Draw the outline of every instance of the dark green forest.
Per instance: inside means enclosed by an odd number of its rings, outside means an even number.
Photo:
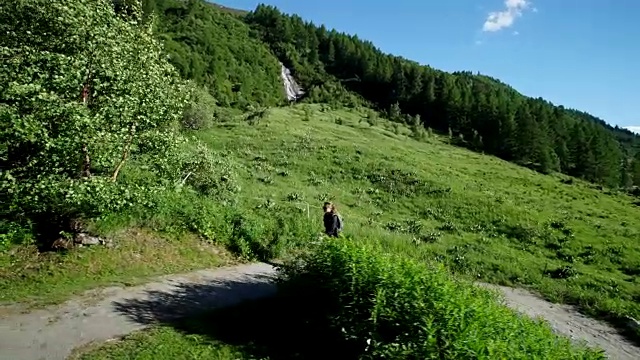
[[[259,103],[265,106],[278,105],[284,98],[280,76],[280,66],[277,59],[266,45],[250,35],[249,29],[236,14],[243,14],[208,4],[200,0],[144,0],[144,8],[148,18],[151,13],[155,13],[155,33],[163,42],[170,61],[184,78],[190,79],[207,88],[215,98],[220,106],[246,107],[249,103]]]
[[[282,99],[278,60],[287,65],[307,90],[308,96],[304,101],[337,103],[350,106],[365,102],[386,113],[391,120],[404,122],[415,127],[424,126],[449,135],[456,144],[494,155],[545,173],[556,171],[612,187],[640,185],[640,137],[625,129],[610,126],[603,120],[584,112],[555,105],[541,98],[528,98],[497,79],[464,71],[448,73],[396,56],[384,53],[370,42],[305,21],[297,15],[286,15],[273,6],[260,5],[252,12],[229,9],[199,0],[145,0],[144,7],[148,17],[155,9],[156,19],[155,26],[170,58],[182,76],[208,88],[221,106],[246,107],[250,102],[267,106],[278,104]]]

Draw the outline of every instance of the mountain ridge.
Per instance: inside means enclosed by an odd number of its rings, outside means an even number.
[[[598,123],[612,130],[618,131],[626,135],[636,136],[640,141],[640,134],[610,122],[601,117],[592,114],[587,111],[572,107],[567,107],[558,102],[556,103],[549,101],[549,103],[567,109],[565,110],[576,112],[592,118],[594,122]],[[485,78],[499,85],[508,87],[525,97],[533,99],[544,99],[544,97],[538,96],[538,97],[525,94],[514,87],[493,76],[479,72],[476,72],[474,75]],[[248,9],[231,8],[212,1],[207,0],[207,2],[221,10],[226,11],[241,16],[245,16],[251,13],[253,10]],[[395,55],[391,53],[386,53],[388,54],[409,62],[413,62],[421,66],[425,66],[440,71],[452,74],[461,73],[468,73],[469,71],[462,70],[448,71],[438,69],[427,63],[422,63],[405,57],[401,55]],[[372,41],[363,39],[364,42],[368,42],[375,46]],[[346,32],[341,32],[344,34],[349,34]]]

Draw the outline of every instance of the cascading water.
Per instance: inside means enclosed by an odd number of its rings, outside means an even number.
[[[289,101],[294,101],[301,97],[304,93],[303,89],[297,84],[295,80],[291,74],[290,70],[281,63],[281,78],[282,78],[286,94]]]

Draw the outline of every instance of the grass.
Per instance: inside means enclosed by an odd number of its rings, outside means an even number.
[[[266,260],[279,257],[293,256],[297,248],[317,235],[318,224],[305,216],[301,217],[301,210],[295,207],[282,206],[277,208],[263,207],[255,209],[245,209],[235,204],[235,199],[201,194],[186,187],[175,191],[159,192],[148,202],[152,205],[135,207],[123,212],[106,214],[89,223],[88,231],[113,240],[117,248],[111,249],[99,246],[78,248],[65,252],[38,252],[35,247],[18,247],[6,252],[0,252],[0,305],[10,305],[15,302],[32,307],[59,303],[90,289],[117,284],[132,285],[147,281],[154,276],[214,267],[238,261]],[[139,170],[134,167],[123,174],[125,178],[141,176]]]
[[[346,232],[356,238],[378,243],[386,251],[401,253],[418,260],[443,262],[453,273],[502,285],[522,286],[534,289],[552,301],[576,304],[587,313],[605,318],[640,317],[640,228],[633,225],[640,223],[640,212],[629,196],[558,175],[546,176],[501,160],[449,145],[447,138],[432,135],[422,142],[411,139],[409,129],[403,126],[395,127],[382,119],[372,126],[366,119],[366,113],[352,110],[325,110],[312,106],[311,121],[305,121],[305,112],[299,107],[273,109],[268,118],[253,126],[240,123],[228,123],[197,135],[213,150],[223,152],[238,165],[239,182],[244,190],[238,199],[240,208],[253,209],[261,206],[310,208],[311,218],[319,228],[320,206],[325,199],[336,202],[345,219]]]
[[[112,249],[102,247],[84,248],[66,253],[38,253],[35,248],[18,248],[2,257],[0,269],[0,304],[19,302],[23,306],[33,307],[58,303],[87,290],[102,286],[121,285],[129,286],[143,283],[153,276],[166,274],[186,272],[197,269],[216,267],[232,263],[233,257],[224,249],[203,242],[194,236],[185,236],[172,240],[145,229],[132,229],[112,235],[116,246]]]
[[[368,117],[366,111],[293,106],[271,110],[268,116],[251,124],[238,120],[227,121],[194,133],[225,164],[231,167],[240,191],[224,202],[187,191],[169,195],[155,209],[135,209],[127,213],[109,215],[98,220],[94,226],[104,232],[131,227],[145,227],[161,233],[183,236],[190,231],[247,259],[266,259],[293,255],[321,231],[321,205],[326,199],[337,203],[345,222],[346,234],[355,241],[375,246],[380,252],[390,253],[422,263],[441,263],[457,277],[533,289],[552,301],[574,304],[588,314],[613,321],[625,316],[640,317],[640,228],[640,213],[632,197],[560,175],[543,175],[498,159],[449,145],[449,139],[426,132],[420,141],[415,140],[407,127]],[[93,256],[92,252],[122,256],[112,250],[96,249],[52,256],[25,278],[5,270],[2,289],[10,301],[33,297],[61,297],[93,284],[107,283],[119,277],[136,278],[136,273],[165,272],[164,264],[140,264],[139,270],[129,271],[127,261],[122,260],[123,268],[112,267],[109,262],[95,261],[92,269],[98,274],[85,280],[78,276],[90,266],[81,258]],[[159,336],[173,336],[177,348],[186,344],[195,351],[201,344],[211,351],[240,351],[236,346],[207,335],[207,342],[174,329],[160,328],[155,330]],[[145,341],[134,341],[131,346],[142,351],[152,339],[138,333]],[[184,269],[210,266],[203,260],[188,263]],[[27,269],[33,261],[17,260],[13,267]],[[184,248],[185,244],[168,242],[164,246]],[[201,246],[201,242],[193,237],[193,247]]]
[[[124,228],[141,227],[172,235],[191,232],[224,246],[247,259],[266,259],[281,256],[313,239],[321,229],[321,206],[324,199],[336,202],[345,220],[346,230],[352,237],[379,243],[385,250],[404,254],[423,261],[440,261],[456,274],[498,284],[530,287],[553,301],[576,304],[591,315],[614,318],[625,316],[640,317],[640,245],[639,212],[631,197],[611,191],[602,191],[587,183],[560,176],[545,176],[501,160],[448,145],[446,137],[430,135],[423,141],[412,140],[409,129],[378,119],[376,124],[366,118],[367,111],[335,110],[312,106],[307,110],[296,106],[272,109],[268,117],[253,125],[238,120],[225,122],[207,130],[195,133],[234,173],[240,191],[225,203],[185,191],[167,196],[154,208],[106,216],[94,225],[104,234]],[[6,302],[40,295],[46,284],[89,283],[94,280],[80,280],[70,264],[70,272],[57,265],[58,254],[27,273],[37,275],[15,275],[13,269],[29,269],[33,261],[3,256],[5,274],[2,284]],[[59,257],[83,270],[89,266],[84,257],[92,258],[92,251],[113,255],[111,250],[97,249]],[[164,264],[149,264],[155,274],[162,271]],[[209,263],[188,260],[192,269]],[[98,273],[111,274],[108,267]]]

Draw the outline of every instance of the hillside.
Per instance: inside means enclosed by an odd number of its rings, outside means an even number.
[[[328,345],[345,345],[345,354],[378,358],[575,358],[598,359],[602,356],[553,333],[549,326],[519,315],[498,303],[495,296],[472,284],[473,280],[529,288],[554,301],[573,304],[586,314],[618,324],[628,316],[640,318],[640,240],[638,200],[618,189],[640,179],[640,161],[631,162],[636,136],[625,141],[593,117],[523,96],[498,80],[467,73],[448,74],[379,52],[372,44],[307,23],[263,5],[243,18],[199,1],[159,0],[142,4],[134,0],[7,0],[0,5],[0,58],[5,59],[0,76],[0,197],[0,311],[58,302],[96,287],[143,282],[147,277],[239,262],[283,260],[281,297],[305,306],[296,309],[302,329],[318,331]],[[284,105],[279,60],[291,67],[307,92],[306,103]],[[345,221],[344,236],[333,240],[322,236],[322,202],[334,201]],[[191,354],[193,343],[177,350]],[[194,340],[188,332],[170,334]]]
[[[557,171],[611,187],[629,187],[640,182],[640,137],[626,130],[611,126],[604,121],[587,113],[554,105],[542,99],[527,98],[497,79],[464,71],[448,73],[379,51],[375,45],[356,36],[339,33],[283,13],[273,7],[261,5],[252,12],[237,11],[201,1],[182,2],[173,0],[147,2],[159,15],[157,25],[173,62],[184,77],[209,87],[211,93],[221,105],[245,108],[252,102],[270,106],[283,100],[266,94],[279,94],[273,78],[265,77],[264,66],[272,71],[275,61],[265,47],[292,70],[307,91],[307,102],[339,103],[350,106],[367,103],[386,113],[396,121],[428,128],[455,136],[459,145],[498,156],[545,173]],[[220,51],[211,51],[213,45],[232,49],[232,57],[220,57]],[[227,39],[213,34],[231,34],[233,41]],[[241,18],[252,28],[242,24]],[[257,36],[263,43],[253,40]],[[250,48],[238,44],[251,44]]]
[[[192,80],[207,88],[220,106],[232,106],[245,109],[249,104],[259,103],[265,106],[279,105],[285,98],[279,73],[280,65],[267,46],[251,36],[249,27],[237,17],[244,13],[199,1],[155,0],[146,2],[147,11],[156,14],[155,29],[156,35],[161,39],[172,63],[184,78]]]
[[[365,112],[337,110],[323,112],[321,106],[306,108],[311,113],[309,121],[305,121],[305,106],[276,110],[259,125],[253,127],[240,124],[200,133],[198,137],[216,151],[230,151],[229,159],[238,164],[242,187],[250,190],[251,195],[240,198],[240,207],[247,209],[265,208],[266,214],[282,206],[315,207],[326,199],[337,201],[349,225],[349,234],[356,239],[376,239],[384,248],[426,260],[440,259],[454,271],[500,284],[532,286],[553,299],[578,303],[595,314],[600,311],[615,313],[623,309],[636,317],[640,316],[640,308],[635,300],[639,289],[635,273],[639,265],[640,248],[633,239],[640,239],[640,232],[632,225],[640,222],[640,214],[628,196],[603,193],[587,183],[577,181],[568,186],[566,177],[545,176],[499,159],[451,146],[434,134],[422,142],[412,138],[410,129],[381,119],[373,126],[368,123]]]
[[[554,105],[543,99],[526,98],[512,88],[492,78],[463,71],[450,74],[395,56],[383,53],[370,42],[362,40],[355,35],[344,34],[307,22],[295,15],[285,15],[274,7],[260,5],[245,18],[283,63],[293,68],[304,84],[322,84],[327,74],[337,77],[350,89],[356,92],[399,121],[414,122],[444,133],[450,132],[459,139],[462,145],[531,167],[545,173],[557,171],[613,187],[630,185],[632,177],[637,184],[638,174],[631,175],[627,164],[637,151],[640,137],[626,130],[611,127],[601,120],[588,114]]]
[[[240,117],[195,134],[216,154],[220,154],[233,169],[239,189],[234,207],[242,211],[234,244],[249,257],[295,249],[297,239],[306,244],[315,242],[317,230],[322,228],[320,207],[325,200],[335,201],[345,221],[348,243],[374,246],[380,253],[395,254],[429,264],[442,263],[458,277],[532,289],[557,302],[574,304],[590,315],[615,321],[626,316],[640,316],[637,298],[640,287],[637,276],[640,232],[632,225],[640,222],[640,215],[630,197],[613,193],[604,193],[588,183],[561,176],[542,175],[494,157],[483,155],[448,144],[448,137],[427,134],[422,141],[414,139],[410,128],[380,118],[372,119],[365,110],[331,109],[323,105],[299,106],[272,109],[269,115],[252,125]],[[102,353],[124,354],[144,350],[164,340],[188,348],[193,347],[179,331],[161,328],[128,339],[124,348],[117,349],[111,344]],[[181,202],[185,210],[166,224],[170,229],[193,220],[201,225],[206,218],[213,229],[223,226],[214,214],[221,209],[190,196]],[[149,213],[137,226],[166,223],[165,215]],[[200,334],[209,334],[204,324],[194,322],[189,328]],[[293,352],[296,347],[290,344],[282,347]],[[115,214],[115,218],[129,218],[127,214]],[[170,359],[169,352],[161,352],[162,356]],[[286,314],[298,308],[287,307]],[[205,227],[201,233],[205,238],[208,233]]]

